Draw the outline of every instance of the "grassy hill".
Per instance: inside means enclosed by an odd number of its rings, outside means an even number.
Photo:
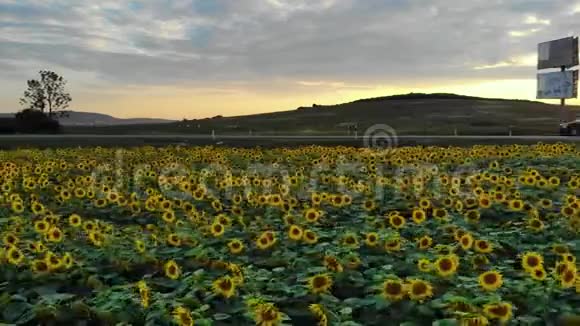
[[[210,134],[213,129],[218,134],[239,134],[248,135],[251,129],[253,135],[286,134],[322,134],[345,135],[349,124],[358,124],[358,134],[363,134],[368,127],[377,124],[387,124],[393,128],[401,135],[452,135],[456,128],[460,135],[506,135],[511,125],[514,134],[527,135],[549,135],[558,133],[559,115],[560,107],[535,101],[481,98],[451,94],[430,94],[412,93],[408,94],[358,100],[353,102],[334,105],[314,105],[310,107],[300,107],[295,110],[243,116],[213,118],[181,121],[173,123],[85,128],[67,128],[68,132],[108,134],[155,133],[165,134],[172,133]]]
[[[68,116],[59,118],[60,125],[69,126],[83,126],[87,127],[100,126],[124,125],[139,124],[158,124],[170,122],[174,122],[172,120],[149,118],[117,118],[106,114],[89,112],[68,111]],[[15,113],[0,113],[0,118],[10,118],[14,117]]]

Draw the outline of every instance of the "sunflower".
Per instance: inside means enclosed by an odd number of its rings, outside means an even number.
[[[175,212],[172,210],[167,210],[163,212],[162,217],[163,221],[170,224],[174,222],[175,222],[176,218]]]
[[[181,273],[180,267],[178,265],[174,260],[170,260],[165,263],[164,268],[165,275],[169,278],[174,280],[180,277]]]
[[[322,293],[326,292],[332,287],[333,283],[332,279],[329,274],[319,274],[311,277],[307,279],[307,285],[311,293],[315,294]]]
[[[350,269],[357,269],[361,264],[362,263],[360,258],[358,255],[354,254],[351,254],[346,257],[346,266]]]
[[[474,240],[472,235],[468,233],[464,233],[459,240],[459,242],[463,250],[468,250],[472,247]]]
[[[227,215],[223,214],[219,214],[215,219],[214,222],[216,222],[228,227],[232,225],[232,220]]]
[[[528,225],[529,228],[535,232],[539,232],[543,230],[544,228],[544,223],[538,218],[532,218],[527,221]]]
[[[68,251],[62,258],[62,262],[65,268],[68,269],[72,268],[74,264],[74,260],[72,256]]]
[[[557,177],[555,176],[553,176],[548,179],[548,183],[550,186],[557,187],[560,185],[560,179]]]
[[[22,202],[20,201],[13,201],[11,204],[11,206],[12,210],[16,213],[20,213],[24,212],[24,206]]]
[[[46,261],[44,260],[39,259],[32,261],[31,266],[32,271],[35,273],[45,273],[49,271],[49,267]]]
[[[194,325],[194,321],[191,315],[191,314],[190,310],[184,307],[180,306],[176,308],[175,308],[172,314],[175,322],[180,326],[192,326]]]
[[[400,251],[401,249],[401,241],[399,238],[396,238],[392,239],[385,241],[384,247],[386,251],[391,252]]]
[[[553,253],[561,255],[564,254],[569,253],[569,249],[567,245],[563,244],[553,244],[552,247],[552,252],[555,252]]]
[[[566,254],[561,254],[560,257],[562,261],[572,264],[575,264],[576,262],[576,257],[573,255],[569,253],[564,253]]]
[[[316,209],[314,208],[310,208],[306,210],[305,210],[303,215],[305,219],[308,223],[314,223],[318,221],[321,216],[320,212]]]
[[[545,280],[547,276],[547,274],[543,266],[541,266],[529,271],[530,275],[534,280],[541,281]]]
[[[263,234],[259,236],[256,241],[256,245],[259,249],[263,250],[267,249],[272,246],[273,242],[270,239],[266,234]]]
[[[468,315],[461,316],[459,319],[459,325],[462,326],[486,326],[490,324],[488,318],[482,315],[478,314],[466,314]]]
[[[217,295],[224,296],[222,297],[228,298],[233,297],[235,293],[236,289],[236,285],[234,281],[230,276],[226,275],[215,280],[212,284],[213,292]]]
[[[61,242],[63,238],[63,234],[59,227],[54,226],[50,228],[47,234],[48,236],[48,240],[51,242]]]
[[[430,236],[426,235],[422,237],[418,240],[418,242],[419,248],[424,250],[429,248],[432,246],[433,242],[432,238]]]
[[[396,229],[399,229],[404,227],[405,223],[405,218],[397,214],[389,216],[389,221],[390,225]]]
[[[337,207],[342,207],[344,204],[344,197],[340,195],[332,195],[328,197],[328,199],[332,206]],[[314,205],[318,205],[322,202],[323,198],[321,195],[317,194],[313,194],[312,199],[312,201]]]
[[[35,232],[43,234],[47,232],[48,231],[50,226],[49,223],[43,220],[39,220],[34,223]]]
[[[426,214],[424,210],[419,208],[415,208],[412,213],[412,217],[413,221],[417,224],[419,224],[423,223],[426,219]]]
[[[137,284],[137,286],[139,293],[141,301],[141,305],[145,308],[149,307],[150,295],[150,290],[145,281],[144,280],[140,280]]]
[[[15,265],[20,265],[24,259],[24,255],[23,254],[18,248],[14,246],[10,246],[6,252],[6,258],[10,264]]]
[[[480,219],[480,214],[479,210],[475,209],[471,209],[466,211],[463,213],[465,220],[471,223],[478,223]]]
[[[443,277],[447,277],[453,275],[457,271],[458,265],[458,259],[456,255],[452,254],[453,255],[448,255],[439,257],[435,262],[435,268],[438,274]]]
[[[255,318],[256,325],[263,326],[270,326],[279,325],[282,319],[282,316],[280,312],[273,304],[269,303],[262,303],[257,305],[254,311],[253,311]]]
[[[85,197],[86,193],[82,188],[78,188],[74,190],[74,194],[76,198],[81,198]]]
[[[101,198],[94,200],[94,205],[98,208],[102,208],[106,206],[107,205],[107,201],[105,199]]]
[[[291,214],[287,214],[283,216],[283,220],[285,225],[288,226],[292,225],[296,223],[296,217]]]
[[[402,300],[405,296],[407,292],[407,288],[401,280],[397,279],[388,279],[383,282],[381,289],[381,295],[386,299],[392,301],[397,301]]]
[[[489,241],[479,239],[481,240],[475,240],[474,244],[474,248],[476,252],[481,253],[489,253],[493,251],[493,247],[491,243]]]
[[[17,236],[12,233],[7,233],[3,238],[3,242],[5,245],[12,246],[16,246],[20,241],[20,240]]]
[[[305,243],[309,244],[313,244],[317,243],[318,239],[318,237],[316,233],[314,231],[310,230],[306,229],[308,230],[304,230],[302,239]]]
[[[96,224],[92,221],[85,221],[83,224],[83,229],[87,232],[91,232],[96,230]]]
[[[431,271],[433,266],[430,260],[425,258],[422,258],[418,260],[417,265],[420,271],[423,272],[429,272]]]
[[[480,208],[490,208],[492,204],[492,200],[489,196],[485,195],[480,195],[478,198],[478,204]]]
[[[181,240],[180,238],[177,234],[173,233],[172,233],[167,236],[167,243],[172,246],[177,247],[181,245]]]
[[[541,267],[543,264],[543,258],[539,253],[533,252],[526,252],[522,257],[522,266],[526,271],[530,272],[535,269]]]
[[[82,222],[82,221],[81,217],[77,214],[71,214],[68,219],[70,225],[73,227],[77,228],[81,226]]]
[[[578,283],[580,282],[580,274],[578,274],[576,266],[571,264],[567,264],[565,269],[561,272],[560,277],[561,287],[564,288],[569,288],[573,287]]]
[[[238,254],[242,252],[244,248],[243,242],[241,240],[237,239],[233,239],[229,241],[227,245],[229,249],[230,253],[234,254]]]
[[[575,214],[577,210],[574,208],[570,206],[565,206],[561,208],[560,213],[566,217],[571,217]]]
[[[328,317],[327,317],[325,312],[324,311],[324,307],[320,304],[310,304],[308,307],[309,311],[315,316],[318,321],[317,326],[327,326],[328,322]]]
[[[508,206],[511,211],[517,212],[522,211],[524,207],[524,203],[522,200],[518,199],[513,199],[508,202]]]
[[[218,212],[222,211],[223,207],[222,203],[218,200],[213,200],[211,204],[213,209],[217,212]]]
[[[344,235],[342,240],[342,244],[348,247],[349,247],[353,248],[358,246],[359,244],[357,237],[357,235],[351,232],[349,232]]]
[[[104,237],[103,234],[97,231],[91,231],[93,232],[89,232],[89,239],[92,244],[97,247],[101,247],[102,246],[104,241]]]
[[[225,227],[221,223],[217,223],[215,222],[211,224],[210,229],[211,234],[215,237],[219,237],[223,235],[225,231]]]
[[[508,321],[512,316],[512,305],[507,302],[500,302],[494,303],[485,304],[483,308],[485,314],[491,319],[497,319],[504,323]]]
[[[376,208],[376,204],[373,200],[367,199],[369,200],[365,200],[363,204],[363,208],[367,211],[369,211],[369,212],[375,209]]]
[[[428,282],[423,280],[417,279],[410,279],[407,284],[408,292],[409,296],[412,300],[421,302],[430,297],[433,296],[433,291],[432,285]]]
[[[427,198],[421,198],[419,201],[419,207],[423,209],[429,209],[431,206],[431,201]]]
[[[370,232],[365,235],[365,244],[370,247],[376,247],[379,241],[379,237],[378,233],[374,232]]]
[[[494,291],[501,287],[503,283],[503,278],[500,272],[493,270],[492,271],[488,271],[483,273],[479,275],[478,280],[480,285],[484,290],[489,291]]]
[[[339,273],[343,271],[343,267],[336,257],[328,255],[324,257],[324,266],[329,270],[333,272],[337,272]]]
[[[44,252],[46,248],[45,248],[44,244],[40,241],[37,241],[33,243],[34,245],[33,251],[36,253],[40,253]]]
[[[34,201],[31,205],[31,211],[36,215],[40,215],[44,213],[45,212],[45,208],[40,202]]]
[[[135,248],[138,253],[144,253],[146,249],[145,243],[143,241],[139,240],[135,240],[134,245],[135,243]]]
[[[441,220],[445,219],[448,217],[448,213],[446,209],[444,208],[434,208],[432,212],[432,216],[436,219]]]
[[[53,271],[58,269],[63,266],[63,262],[62,261],[57,255],[50,251],[45,254],[44,259],[45,263],[47,264],[50,271]]]
[[[288,237],[292,240],[297,241],[301,240],[301,239],[303,235],[303,231],[301,227],[297,225],[291,225],[288,231]]]

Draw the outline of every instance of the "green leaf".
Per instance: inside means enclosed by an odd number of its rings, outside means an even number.
[[[10,297],[10,301],[16,301],[23,302],[27,302],[27,298],[23,296],[18,294],[15,294]]]
[[[230,318],[231,316],[229,314],[221,313],[215,313],[213,317],[214,319],[219,321],[224,320],[226,320]]]
[[[211,326],[213,324],[212,320],[208,319],[196,319],[195,321],[195,325],[200,326]]]
[[[444,319],[433,322],[432,326],[456,326],[458,325],[456,320],[454,319]]]
[[[22,319],[28,319],[28,321],[34,318],[34,313],[32,310],[32,305],[25,302],[11,302],[2,308],[2,312],[3,320],[8,322],[15,323]],[[29,317],[30,314],[33,317]]]
[[[53,293],[55,294],[51,294],[43,295],[42,298],[43,301],[47,301],[53,303],[69,300],[75,297],[75,295],[74,294],[66,293]]]
[[[202,312],[207,311],[211,308],[210,305],[206,304],[203,305],[197,309],[195,310],[198,312]]]
[[[343,315],[348,315],[352,314],[352,308],[348,307],[344,307],[346,308],[343,308],[338,312]]]

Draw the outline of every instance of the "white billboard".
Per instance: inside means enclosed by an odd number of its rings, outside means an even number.
[[[559,72],[542,73],[537,75],[537,99],[556,99],[577,98],[577,91],[578,71],[565,71]]]
[[[538,44],[538,69],[557,68],[563,67],[569,68],[579,64],[578,51],[579,42],[577,37],[568,37],[561,39],[555,40]]]

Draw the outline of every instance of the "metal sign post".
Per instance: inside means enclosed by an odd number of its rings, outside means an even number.
[[[561,106],[560,121],[561,119],[560,123],[562,123],[567,122],[568,118],[568,116],[565,105],[565,98],[561,98],[560,103]],[[566,66],[564,65],[562,66],[561,67],[561,72],[565,72],[566,70]]]

